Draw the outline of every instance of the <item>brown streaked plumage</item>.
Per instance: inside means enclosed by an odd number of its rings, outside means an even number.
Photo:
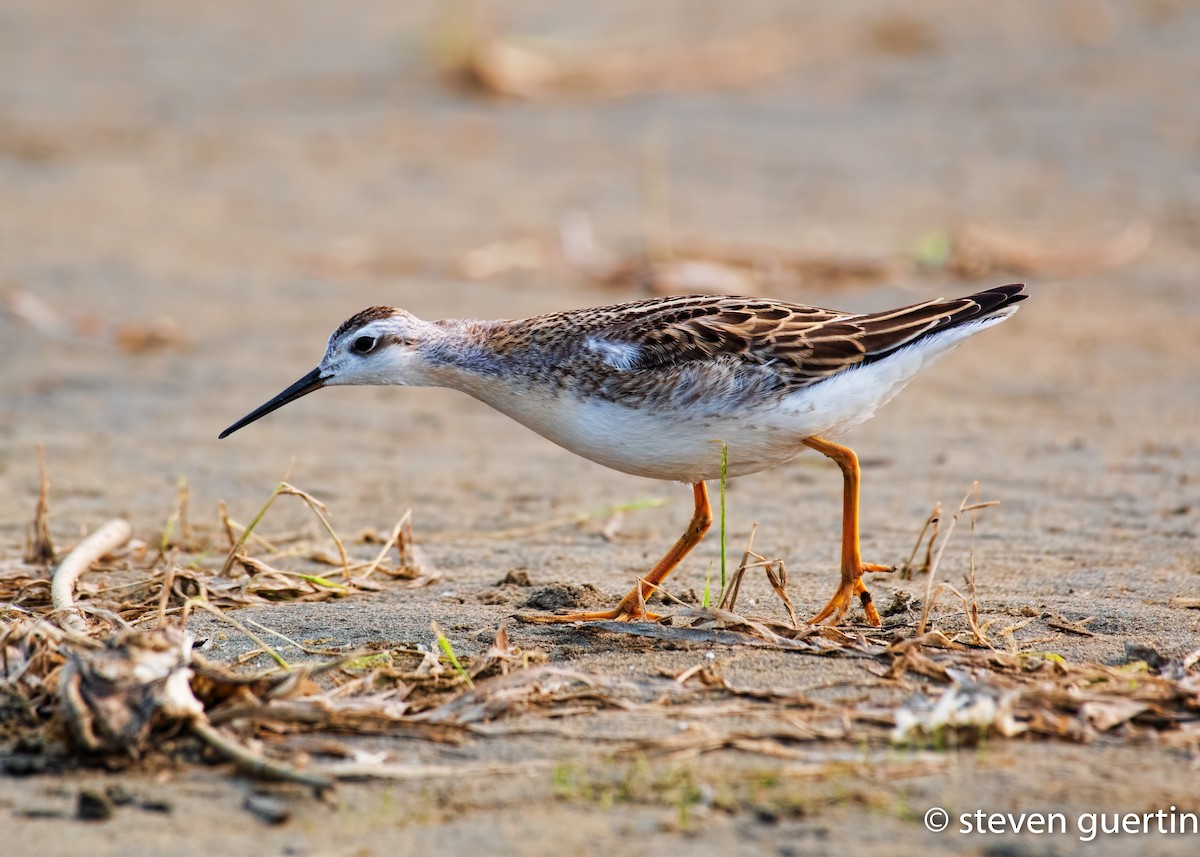
[[[856,314],[771,300],[714,296],[687,296],[653,299],[605,307],[566,311],[519,320],[493,323],[483,333],[494,353],[528,362],[531,354],[541,354],[554,372],[575,376],[592,376],[595,393],[617,400],[647,398],[647,375],[653,375],[669,386],[678,381],[681,369],[722,363],[756,390],[782,393],[803,388],[853,367],[877,360],[917,339],[991,313],[1027,297],[1016,284],[948,301],[934,300],[887,312]],[[639,350],[622,375],[595,379],[595,364],[603,360],[594,352],[577,348],[578,341],[588,338],[631,346]]]
[[[336,328],[319,368],[226,430],[221,437],[322,386],[338,384],[440,385],[467,392],[582,457],[632,474],[691,483],[696,509],[686,534],[612,612],[539,617],[545,621],[650,617],[643,602],[703,536],[711,521],[704,481],[718,475],[722,444],[727,445],[730,476],[751,473],[786,462],[809,447],[835,460],[844,476],[841,584],[836,595],[812,621],[840,618],[857,595],[872,625],[880,622],[861,578],[864,572],[888,569],[860,561],[858,545],[859,468],[853,451],[828,440],[867,419],[930,362],[972,334],[1005,319],[1026,296],[1022,285],[1007,285],[953,300],[934,300],[881,313],[848,313],[759,298],[704,296],[669,297],[504,321],[421,320],[398,308],[371,306]]]

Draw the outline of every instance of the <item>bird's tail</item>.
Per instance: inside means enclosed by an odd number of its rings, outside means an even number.
[[[919,304],[883,312],[864,315],[853,320],[863,329],[861,341],[865,348],[864,363],[878,360],[899,349],[926,338],[960,326],[985,322],[997,323],[1016,311],[1016,304],[1028,297],[1023,284],[1011,284],[982,291],[972,295],[949,300],[936,299]]]

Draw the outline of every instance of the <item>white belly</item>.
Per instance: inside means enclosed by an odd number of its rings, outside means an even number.
[[[533,410],[527,397],[520,413],[509,414],[533,430],[561,446],[589,460],[623,472],[646,477],[690,483],[719,477],[722,442],[729,448],[729,476],[750,473],[788,461],[801,452],[804,435],[760,413],[706,417],[687,412],[657,413],[636,409],[600,400],[558,400],[542,402]]]
[[[599,464],[634,475],[690,483],[719,478],[722,444],[728,447],[728,475],[746,475],[790,461],[806,449],[802,441],[815,435],[835,435],[868,418],[881,401],[865,401],[860,391],[848,388],[843,392],[840,380],[822,383],[820,396],[806,389],[758,406],[728,413],[712,414],[693,408],[664,411],[635,408],[600,399],[561,398],[532,391],[517,397],[490,395],[484,401],[562,447]]]

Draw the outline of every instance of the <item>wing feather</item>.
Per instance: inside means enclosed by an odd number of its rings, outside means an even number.
[[[761,382],[760,368],[770,366],[778,387],[794,389],[807,386],[858,365],[879,359],[928,335],[971,320],[983,318],[1027,297],[1021,285],[1008,285],[952,300],[932,300],[879,313],[856,314],[766,299],[696,295],[654,299],[613,306],[558,313],[526,320],[512,338],[512,345],[539,343],[544,347],[585,336],[590,345],[586,357],[604,362],[607,368],[646,381],[647,375],[691,370],[697,364],[722,365],[734,374],[743,371]]]

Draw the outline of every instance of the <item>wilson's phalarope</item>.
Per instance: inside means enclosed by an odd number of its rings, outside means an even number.
[[[330,385],[448,386],[473,396],[580,456],[625,473],[692,484],[695,514],[682,537],[612,611],[538,616],[537,621],[658,618],[644,610],[645,600],[704,536],[712,521],[705,481],[720,477],[722,442],[728,447],[728,476],[749,474],[787,462],[809,447],[835,460],[844,475],[841,581],[833,598],[811,621],[840,620],[857,594],[870,624],[880,624],[862,575],[891,569],[862,562],[859,551],[859,466],[854,451],[828,440],[868,419],[923,368],[964,339],[1007,318],[1026,296],[1023,285],[1006,285],[952,300],[934,300],[880,313],[846,313],[761,298],[681,296],[554,313],[521,320],[422,320],[399,308],[376,306],[354,315],[333,332],[319,367],[221,433],[222,438],[301,396]]]

